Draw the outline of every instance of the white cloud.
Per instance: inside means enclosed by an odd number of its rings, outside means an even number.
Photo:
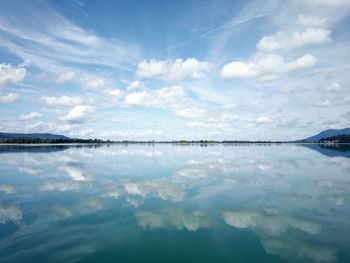
[[[164,106],[170,106],[174,104],[178,103],[182,100],[185,95],[183,88],[179,86],[174,86],[170,87],[166,87],[158,90],[152,91],[151,90],[147,91],[146,90],[135,92],[129,93],[125,98],[124,102],[126,105],[133,106],[155,107]]]
[[[16,101],[19,96],[19,94],[15,93],[7,93],[9,94],[0,95],[0,103],[10,103]]]
[[[27,114],[20,115],[18,119],[19,120],[23,121],[24,120],[29,120],[37,118],[39,118],[43,115],[41,113],[37,112],[31,112]]]
[[[38,80],[49,82],[53,82],[57,84],[63,84],[68,82],[72,83],[77,84],[82,88],[86,90],[97,91],[106,90],[104,89],[110,88],[105,78],[104,78],[99,75],[88,72],[74,71],[69,70],[67,71],[63,71],[59,73],[55,74],[46,73],[42,73],[37,76]]]
[[[272,122],[272,119],[266,116],[260,116],[256,119],[256,123],[261,124],[267,124]]]
[[[229,113],[211,112],[208,113],[207,110],[199,108],[190,108],[182,110],[178,110],[174,113],[179,116],[183,118],[192,119],[199,119],[200,117],[201,121],[190,121],[186,122],[186,126],[190,128],[200,128],[219,129],[226,128],[231,126],[230,122],[238,120],[239,116],[236,114]]]
[[[25,64],[21,65],[17,67],[13,66],[10,64],[0,64],[0,87],[8,85],[17,84],[22,82],[26,75],[26,69],[24,68]]]
[[[129,91],[137,89],[143,89],[145,88],[144,84],[140,81],[137,80],[132,82],[128,85],[127,90]]]
[[[155,136],[163,134],[163,131],[159,130],[150,129],[143,131],[119,131],[121,130],[115,131],[105,131],[99,134],[98,136],[104,138],[112,138],[110,137],[119,138],[126,138],[128,139],[136,137],[153,136]]]
[[[206,116],[207,114],[206,110],[201,108],[196,108],[192,107],[194,108],[190,108],[180,109],[176,110],[175,114],[178,116],[185,118],[201,118]]]
[[[237,107],[237,104],[231,103],[227,103],[229,104],[225,104],[221,107],[224,109],[233,109]]]
[[[66,72],[62,72],[58,74],[57,75],[54,79],[54,81],[58,84],[60,84],[75,80],[75,79],[77,76],[77,74],[73,71],[64,71]]]
[[[63,105],[64,106],[71,106],[75,105],[80,104],[83,102],[81,98],[80,97],[76,97],[62,96],[58,97],[42,96],[40,99],[40,101],[48,105],[53,106]]]
[[[282,31],[277,32],[275,35],[267,36],[263,37],[257,44],[257,49],[262,51],[269,52],[277,50],[286,49],[293,49],[320,44],[326,43],[331,41],[330,35],[331,31],[327,29],[315,28],[310,28],[305,31],[301,32],[294,32],[290,33]]]
[[[205,61],[199,61],[194,58],[189,58],[185,60],[181,59],[171,60],[158,61],[154,60],[146,61],[142,61],[138,66],[136,73],[137,76],[141,78],[157,78],[169,81],[176,81],[181,80],[188,77],[194,78],[198,78],[202,77],[208,73],[210,69],[209,63]]]
[[[300,14],[297,20],[298,24],[305,26],[317,27],[321,27],[325,25],[326,23],[326,18],[324,17],[319,16],[315,16]]]
[[[73,122],[76,121],[80,121],[84,119],[89,113],[93,112],[94,108],[91,106],[82,105],[78,105],[76,106],[70,110],[70,112],[64,117],[63,118],[64,120]]]
[[[224,66],[221,72],[221,76],[224,78],[236,78],[240,79],[259,78],[266,80],[272,79],[276,77],[280,74],[286,73],[303,69],[310,68],[316,64],[316,58],[309,54],[300,57],[293,61],[287,62],[281,56],[273,54],[264,55],[255,57],[252,61],[248,62],[234,61],[225,65]]]
[[[106,80],[102,78],[96,77],[92,77],[94,78],[89,78],[81,82],[82,87],[91,90],[99,90],[105,88],[107,85]]]
[[[206,126],[206,123],[204,122],[187,122],[186,125],[187,127],[192,128],[201,128]]]
[[[21,16],[16,15],[16,11],[7,9],[9,12],[2,12],[0,19],[1,29],[8,37],[2,38],[1,45],[20,58],[32,60],[32,64],[47,72],[63,72],[67,71],[66,65],[99,65],[126,70],[132,70],[128,67],[139,59],[139,52],[137,47],[115,39],[109,39],[100,37],[89,32],[75,24],[47,4],[32,3],[29,5],[19,4],[18,8],[22,11]],[[51,21],[47,24],[45,21]]]
[[[332,106],[333,103],[332,102],[330,99],[323,99],[319,100],[315,102],[315,106],[320,107],[327,107]]]
[[[344,89],[338,82],[334,82],[329,85],[325,87],[324,88],[325,91],[329,92],[336,93],[344,91]]]
[[[122,91],[119,89],[112,89],[114,90],[110,90],[108,93],[110,96],[115,97],[120,97],[122,95]]]
[[[299,70],[311,67],[315,65],[316,63],[316,58],[311,55],[308,54],[298,58],[295,60],[285,64],[284,72],[285,71],[287,72]]]
[[[239,119],[239,116],[237,114],[223,113],[216,119],[219,121],[234,121]]]

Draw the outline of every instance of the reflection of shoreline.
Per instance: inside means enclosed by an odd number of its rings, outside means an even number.
[[[307,148],[311,149],[329,157],[335,157],[339,156],[343,157],[350,158],[350,144],[320,144],[317,143],[313,144],[298,144],[300,145]]]
[[[97,148],[102,147],[102,145],[96,144],[63,144],[65,145],[59,144],[1,144],[0,147],[0,154],[2,153],[23,152],[37,153],[62,151],[71,148]]]

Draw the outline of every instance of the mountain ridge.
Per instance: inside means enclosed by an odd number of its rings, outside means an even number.
[[[350,135],[350,128],[346,128],[342,129],[329,129],[322,131],[317,134],[306,138],[302,140],[298,140],[298,142],[302,141],[303,142],[319,142],[320,139],[322,139],[340,135]]]
[[[0,139],[7,139],[22,138],[26,138],[45,139],[70,139],[72,138],[62,135],[58,134],[44,133],[6,133],[0,132]]]

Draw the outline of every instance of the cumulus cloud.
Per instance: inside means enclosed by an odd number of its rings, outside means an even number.
[[[169,207],[161,209],[160,211],[141,211],[136,213],[136,217],[139,225],[144,228],[156,229],[159,228],[175,228],[179,230],[185,229],[189,231],[195,231],[201,228],[209,227],[210,223],[205,213],[201,211],[187,212],[180,208],[174,208]]]
[[[15,93],[7,93],[9,94],[4,95],[6,94],[2,95],[0,93],[0,103],[9,103],[13,102],[17,100],[19,96],[19,94]]]
[[[120,97],[122,95],[122,91],[119,89],[113,89],[109,91],[108,94],[113,97]]]
[[[82,82],[81,84],[84,88],[92,90],[99,90],[105,88],[107,85],[106,80],[102,78],[96,77],[92,77],[94,78],[89,78],[83,81]]]
[[[311,28],[301,32],[294,32],[290,33],[282,31],[280,31],[273,35],[263,37],[257,44],[257,49],[265,52],[269,52],[277,50],[288,49],[293,49],[320,44],[326,43],[331,41],[330,35],[331,31],[327,29],[317,28]],[[301,21],[307,22],[305,16]]]
[[[175,114],[183,118],[199,118],[204,117],[208,114],[207,113],[205,109],[192,107],[193,108],[189,108],[181,109],[176,110]]]
[[[23,121],[27,120],[31,120],[33,119],[42,117],[42,114],[38,112],[29,112],[31,113],[20,115],[18,119],[19,120]]]
[[[316,64],[316,58],[309,54],[307,54],[287,63],[282,56],[272,54],[256,56],[252,61],[244,62],[238,61],[234,61],[225,65],[222,69],[221,74],[222,78],[235,78],[242,79],[259,78],[264,80],[268,80],[276,78],[280,74],[291,72],[312,67]]]
[[[26,75],[26,70],[25,68],[26,64],[19,65],[18,67],[13,66],[10,64],[0,64],[0,87],[10,85],[17,84],[22,82]]]
[[[154,60],[146,61],[142,61],[138,66],[136,73],[137,76],[141,78],[157,78],[162,79],[168,81],[176,81],[181,80],[188,77],[195,78],[199,78],[205,76],[209,72],[210,68],[210,64],[205,61],[199,61],[194,58],[189,58],[185,60],[181,59],[171,60],[158,61]]]
[[[95,109],[91,106],[81,105],[76,105],[76,106],[69,111],[69,112],[63,119],[70,122],[75,122],[84,120],[88,114],[90,114]]]
[[[135,92],[129,93],[125,98],[124,103],[127,105],[132,106],[155,107],[166,106],[170,106],[177,103],[182,100],[185,95],[185,92],[181,86],[173,86],[171,87],[167,87],[153,91],[150,90],[146,91],[146,90]]]
[[[144,84],[140,81],[137,80],[132,82],[127,86],[127,90],[129,91],[137,89],[143,89],[145,88]]]
[[[324,90],[328,92],[334,93],[338,93],[344,91],[344,89],[338,82],[334,82],[329,85],[324,87]]]
[[[56,74],[44,73],[38,75],[38,79],[44,81],[53,82],[57,84],[72,83],[78,84],[81,88],[88,90],[97,91],[104,90],[109,87],[107,82],[106,79],[100,76],[95,74],[83,72],[69,71],[63,71]]]
[[[204,122],[194,121],[196,122],[186,122],[186,126],[190,128],[201,128],[206,126],[206,123]]]
[[[59,105],[68,106],[72,106],[80,104],[83,102],[81,98],[77,96],[77,97],[62,96],[58,97],[48,96],[42,96],[40,99],[41,102],[50,106],[61,106]]]
[[[329,99],[321,99],[317,101],[316,100],[315,105],[317,107],[328,107],[333,105],[332,101]]]
[[[260,116],[256,119],[256,123],[261,124],[267,124],[272,122],[272,119],[270,117],[266,116]]]
[[[105,131],[99,134],[99,137],[103,137],[108,138],[112,137],[127,138],[139,137],[150,136],[159,135],[163,134],[163,131],[159,130],[149,129],[142,131],[119,131],[121,130],[115,131],[113,130],[109,131]]]
[[[65,71],[60,73],[55,76],[54,81],[55,83],[60,84],[72,81],[76,79],[77,75],[78,74],[73,71]]]

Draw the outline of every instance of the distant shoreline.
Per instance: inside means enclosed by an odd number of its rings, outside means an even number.
[[[121,142],[101,142],[97,143],[91,142],[89,143],[85,142],[59,143],[55,142],[51,143],[0,143],[0,146],[12,145],[31,146],[38,146],[36,145],[45,146],[70,145],[74,146],[75,145],[113,145],[118,144],[122,145],[133,144],[170,144],[187,145],[196,144],[196,145],[200,144],[204,145],[205,144],[229,144],[233,145],[256,144],[298,144],[305,144],[316,145],[314,144],[321,145],[327,147],[334,145],[350,145],[350,143],[337,143],[327,144],[316,142],[277,142],[269,141],[263,142],[265,141],[239,142],[226,142],[222,141],[212,142],[207,142],[193,141],[193,142],[161,141],[148,142],[144,141],[133,141]]]

